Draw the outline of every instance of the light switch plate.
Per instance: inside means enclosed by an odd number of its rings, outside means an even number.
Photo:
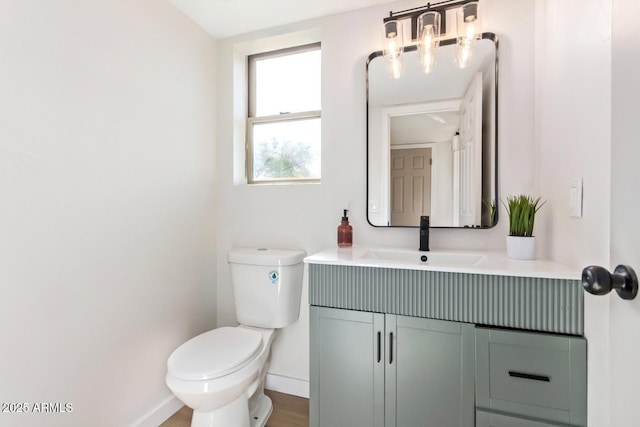
[[[575,178],[570,180],[569,201],[569,215],[572,217],[582,218],[583,214],[583,182],[582,178]]]

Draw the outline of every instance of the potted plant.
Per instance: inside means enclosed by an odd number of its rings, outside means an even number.
[[[515,196],[508,196],[504,204],[509,218],[509,234],[507,237],[507,254],[510,258],[524,260],[531,260],[535,259],[535,237],[533,234],[536,212],[547,202],[541,202],[540,197],[536,198],[526,195],[517,195]]]

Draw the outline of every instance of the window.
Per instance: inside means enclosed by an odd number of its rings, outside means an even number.
[[[320,133],[321,114],[320,89],[320,43],[249,56],[249,109],[247,125],[247,175],[249,183],[315,181],[320,181],[321,142]]]

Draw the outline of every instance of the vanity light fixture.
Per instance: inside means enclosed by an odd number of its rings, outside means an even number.
[[[481,23],[478,11],[478,2],[471,2],[461,6],[457,12],[457,58],[460,68],[465,68],[468,64],[471,58],[473,44],[476,40],[480,40],[482,36]]]
[[[399,20],[391,19],[384,22],[384,49],[383,47],[384,56],[390,64],[390,70],[391,74],[395,79],[399,78],[401,74],[402,64],[401,55],[403,51],[403,28],[401,23]]]
[[[420,63],[425,73],[432,71],[435,61],[436,50],[439,44],[441,16],[440,13],[436,11],[427,11],[418,16],[417,25],[418,23],[418,47],[420,54]]]
[[[447,34],[446,25],[447,10],[457,9],[456,16],[457,60],[461,69],[467,66],[471,57],[473,43],[482,37],[482,30],[479,15],[479,1],[473,0],[447,0],[435,3],[429,3],[425,6],[396,12],[390,12],[389,17],[383,19],[384,28],[383,39],[383,53],[390,65],[390,72],[393,78],[399,78],[402,70],[402,53],[404,49],[404,42],[402,21],[409,19],[411,23],[411,44],[417,44],[420,55],[420,64],[423,70],[427,73],[433,70],[436,60],[436,52],[442,35]]]

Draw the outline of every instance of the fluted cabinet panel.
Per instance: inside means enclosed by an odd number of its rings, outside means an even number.
[[[583,335],[583,293],[580,281],[574,280],[503,276],[432,271],[315,264],[309,264],[309,300],[311,305],[430,318],[504,327],[577,335]]]

